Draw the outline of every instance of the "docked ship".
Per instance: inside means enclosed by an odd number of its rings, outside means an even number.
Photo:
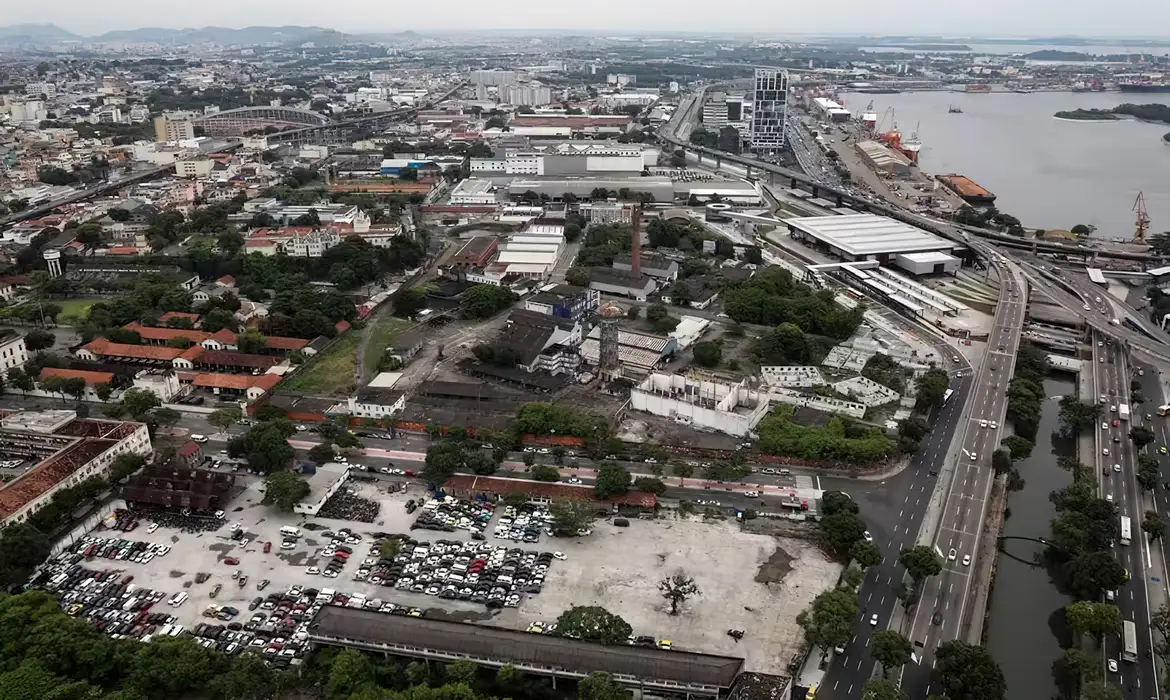
[[[1170,83],[1163,82],[1147,81],[1123,81],[1118,83],[1118,87],[1121,92],[1152,93],[1170,92]]]
[[[954,173],[950,174],[937,176],[937,180],[966,202],[970,204],[991,204],[997,199],[995,195],[965,176]]]
[[[965,92],[972,93],[989,93],[993,90],[990,84],[968,84]]]
[[[922,147],[922,143],[918,138],[916,132],[904,140],[900,131],[896,127],[889,131],[877,134],[877,139],[886,145],[890,148],[899,152],[906,156],[911,162],[917,164],[920,152]]]

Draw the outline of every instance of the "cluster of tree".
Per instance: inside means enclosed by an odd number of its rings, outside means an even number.
[[[756,342],[755,352],[761,365],[799,365],[816,364],[829,350],[835,344],[834,340],[820,336],[807,334],[796,323],[786,322],[778,325],[773,329],[762,334]]]
[[[530,435],[545,436],[550,435],[575,437],[600,440],[609,436],[610,428],[608,420],[602,416],[578,410],[565,405],[542,402],[529,402],[520,407],[513,425],[514,430],[520,435]]]
[[[1083,431],[1093,428],[1101,416],[1102,410],[1101,404],[1082,402],[1074,395],[1069,395],[1061,398],[1059,402],[1059,435],[1064,438],[1076,438]]]
[[[846,418],[834,417],[825,425],[804,426],[793,422],[793,407],[779,403],[769,415],[760,422],[758,429],[760,451],[765,454],[792,457],[804,460],[838,462],[853,464],[869,464],[882,461],[897,453],[897,445],[883,434],[881,430],[860,425]]]
[[[227,448],[229,455],[234,458],[245,458],[249,468],[263,474],[270,474],[286,469],[290,464],[294,455],[294,450],[288,443],[288,438],[295,434],[295,428],[285,420],[272,420],[261,422],[251,427],[245,434],[234,437],[228,441]]]
[[[489,453],[479,448],[476,444],[457,439],[451,439],[438,442],[429,446],[427,451],[422,475],[427,481],[436,485],[441,485],[459,471],[466,471],[481,475],[489,475],[494,474],[503,455]]]
[[[899,393],[905,393],[906,385],[906,377],[912,373],[891,357],[882,353],[876,353],[866,363],[861,372],[862,376],[889,388]]]
[[[850,311],[836,304],[833,293],[827,290],[816,292],[809,287],[795,281],[788,270],[778,267],[763,269],[749,280],[725,290],[725,310],[730,317],[738,322],[775,326],[785,323],[792,323],[806,333],[826,336],[840,341],[852,335],[860,325],[865,309],[860,305]]]
[[[580,267],[611,267],[615,258],[630,251],[631,233],[629,227],[607,224],[590,226],[585,233],[581,247],[573,265]]]
[[[594,492],[597,498],[605,500],[627,493],[630,489],[632,478],[628,470],[614,462],[602,462],[595,479]]]
[[[918,415],[912,415],[898,424],[898,449],[904,454],[911,454],[917,451],[922,440],[928,433],[930,428],[925,419]]]
[[[1073,482],[1066,487],[1053,492],[1050,497],[1058,512],[1051,522],[1053,547],[1047,551],[1060,565],[1062,587],[1080,600],[1099,600],[1106,590],[1114,590],[1128,579],[1124,568],[1114,557],[1111,548],[1120,535],[1118,510],[1114,503],[1098,496],[1095,470],[1069,458],[1062,458],[1057,462],[1073,472]]]
[[[949,374],[944,370],[936,368],[931,368],[918,377],[915,384],[917,393],[916,408],[920,411],[926,412],[938,406],[942,405],[946,392],[949,388]]]
[[[645,228],[645,246],[652,248],[671,248],[691,252],[702,251],[702,242],[713,237],[701,227],[690,222],[680,223],[660,218],[654,218],[649,221]],[[731,246],[729,241],[726,249],[730,252]]]
[[[308,482],[290,471],[282,469],[268,474],[265,479],[265,492],[263,500],[264,505],[271,505],[284,512],[292,512],[295,506],[310,494],[310,488]]]
[[[1007,391],[1008,399],[1006,413],[1008,420],[1012,421],[1016,434],[1034,441],[1037,434],[1042,405],[1045,396],[1043,380],[1048,370],[1048,364],[1046,353],[1030,343],[1024,342],[1020,346],[1014,370]],[[1006,376],[1005,368],[1001,367],[998,371]]]
[[[504,344],[494,342],[492,343],[481,343],[473,346],[473,353],[478,360],[485,363],[503,367],[514,367],[519,360],[519,355],[516,350],[509,346]]]
[[[58,186],[63,186],[70,185],[78,181],[77,175],[70,170],[66,170],[60,167],[51,165],[41,165],[36,168],[37,179],[41,182],[49,185]]]
[[[945,697],[949,700],[1003,700],[1006,694],[1006,683],[1001,669],[986,648],[980,645],[972,645],[962,641],[954,640],[943,643],[939,646],[936,653],[937,664],[936,669],[941,679]]]
[[[722,349],[720,343],[711,341],[703,341],[695,344],[692,348],[692,352],[695,362],[701,366],[709,368],[713,368],[718,366],[722,360]]]
[[[954,214],[953,218],[957,223],[984,228],[1001,230],[1010,235],[1022,236],[1026,233],[1018,218],[1011,215],[1000,212],[993,207],[978,209],[968,206],[964,206]]]
[[[824,493],[822,500],[822,510],[823,516],[819,524],[819,530],[823,541],[827,549],[836,556],[843,559],[848,558],[854,560],[864,569],[874,565],[881,561],[881,553],[874,544],[865,539],[866,527],[859,515],[859,507],[851,497],[839,490]]]
[[[460,312],[463,319],[484,319],[489,318],[512,305],[516,299],[516,295],[508,287],[485,284],[476,284],[467,289],[462,296]]]
[[[158,426],[170,427],[175,425],[181,420],[182,416],[177,410],[163,406],[158,396],[148,389],[130,388],[125,391],[118,402],[105,404],[103,409],[107,416],[117,419],[127,419],[146,424],[153,435]],[[101,391],[110,397],[103,387]]]
[[[335,324],[341,320],[352,321],[356,315],[355,308],[349,296],[333,290],[321,290],[310,287],[280,288],[269,306],[269,316],[262,325],[263,330],[270,335],[294,337],[309,339],[319,336],[333,337],[336,333]],[[204,319],[204,329],[208,328]]]
[[[691,131],[690,142],[695,145],[736,154],[740,153],[742,140],[738,130],[730,126],[725,126],[715,133],[701,126]]]
[[[646,320],[652,324],[655,330],[662,333],[668,333],[676,328],[681,321],[677,318],[670,315],[666,305],[659,303],[652,303],[646,309],[645,316]]]

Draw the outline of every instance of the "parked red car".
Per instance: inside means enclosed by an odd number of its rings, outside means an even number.
[[[226,565],[239,565],[239,559],[235,557],[227,557],[222,561]]]
[[[271,551],[272,544],[270,541],[265,543],[263,547],[263,552],[267,554]]]

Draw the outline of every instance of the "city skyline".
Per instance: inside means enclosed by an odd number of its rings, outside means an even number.
[[[564,13],[550,12],[548,4],[532,0],[502,0],[492,5],[490,15],[484,16],[482,3],[465,0],[450,0],[439,13],[422,4],[390,8],[371,0],[341,0],[331,3],[279,3],[267,0],[239,3],[226,0],[207,0],[199,5],[198,21],[176,16],[173,6],[143,4],[120,0],[99,4],[69,0],[49,5],[25,4],[6,7],[5,23],[53,24],[83,36],[126,29],[313,25],[349,33],[416,31],[534,30],[547,31],[603,31],[618,35],[631,32],[690,32],[770,35],[837,34],[979,36],[990,37],[1055,36],[1070,35],[1107,39],[1151,38],[1142,31],[1149,27],[1170,25],[1170,3],[1147,0],[1130,0],[1124,12],[1094,12],[1086,2],[1073,2],[1084,9],[1070,12],[1069,3],[1047,0],[1021,3],[1010,0],[986,0],[975,17],[961,6],[952,8],[923,0],[902,0],[876,5],[866,0],[838,0],[830,15],[814,5],[753,6],[750,13],[708,13],[702,6],[656,0],[634,3],[600,0],[591,4],[588,13],[568,21]]]

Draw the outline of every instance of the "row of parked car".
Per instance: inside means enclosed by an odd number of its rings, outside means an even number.
[[[74,544],[68,551],[82,555],[85,559],[90,560],[100,558],[146,564],[153,560],[157,556],[165,556],[170,550],[170,546],[139,541],[115,538],[105,538],[98,536],[86,536]],[[150,526],[157,529],[154,524]]]
[[[110,570],[94,570],[84,566],[85,557],[76,551],[64,551],[46,563],[31,579],[30,586],[54,595],[68,615],[92,621],[96,628],[116,638],[146,638],[160,633],[175,637],[182,632],[182,626],[176,624],[176,616],[151,609],[168,596],[165,592],[135,585],[133,576]]]
[[[371,558],[364,561],[355,578],[406,592],[421,593],[445,599],[463,600],[482,604],[490,608],[518,607],[525,595],[540,594],[549,565],[555,559],[565,559],[564,555],[558,552],[540,553],[508,548],[477,541],[464,542],[445,540],[429,543],[416,541],[404,536],[396,536],[401,542],[398,552],[391,559],[380,556],[381,544],[377,541],[371,549]]]
[[[484,530],[494,514],[494,504],[480,501],[465,500],[449,497],[428,500],[422,504],[420,513],[410,529],[427,529],[436,531],[453,532],[458,529],[466,530],[482,538]],[[408,503],[407,508],[408,512],[413,511]]]

